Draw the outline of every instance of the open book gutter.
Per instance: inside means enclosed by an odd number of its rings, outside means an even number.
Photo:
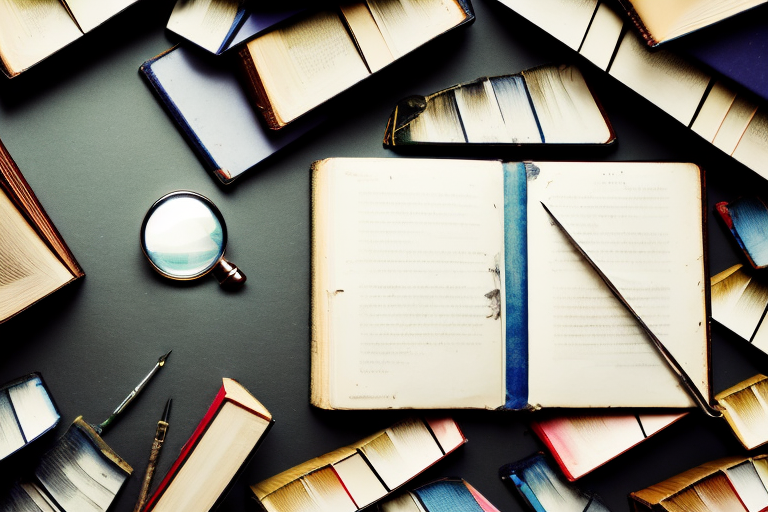
[[[641,327],[655,347],[678,378],[681,384],[701,410],[708,416],[715,418],[723,418],[723,413],[720,407],[710,403],[693,383],[688,374],[649,327],[636,312],[616,287],[574,238],[570,234],[545,204],[541,202],[542,206],[567,239],[596,272],[613,294],[624,306]]]

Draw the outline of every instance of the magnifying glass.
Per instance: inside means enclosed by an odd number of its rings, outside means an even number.
[[[168,278],[176,280],[193,280],[212,272],[223,287],[233,289],[242,286],[247,278],[238,268],[223,257],[227,242],[227,229],[223,216],[216,206],[206,197],[194,192],[181,190],[169,193],[156,201],[149,209],[143,220],[140,233],[140,239],[142,250],[156,271]]]

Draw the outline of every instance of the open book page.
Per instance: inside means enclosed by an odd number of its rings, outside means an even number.
[[[87,32],[100,25],[110,18],[116,15],[138,0],[63,0],[69,9],[83,32]]]
[[[327,183],[328,216],[320,221],[326,224],[328,281],[329,309],[329,363],[331,406],[335,408],[421,408],[500,407],[504,402],[504,339],[499,294],[503,277],[503,176],[499,162],[381,159],[334,159],[321,164]]]
[[[530,402],[550,406],[591,407],[689,407],[693,403],[638,324],[552,221],[540,203],[545,203],[686,370],[704,395],[708,397],[708,358],[702,230],[701,184],[698,168],[691,164],[631,163],[547,163],[538,164],[539,173],[528,181]]]
[[[466,17],[466,13],[455,0],[367,0],[368,6],[394,58],[398,58],[462,22]]]
[[[248,43],[248,50],[277,117],[285,123],[290,121],[341,92],[369,75],[367,68],[339,15],[332,11],[321,11],[301,20],[263,35]]]
[[[217,53],[227,38],[234,25],[238,15],[241,10],[242,0],[177,0],[166,27],[176,33],[213,53]]]
[[[11,75],[18,73],[30,67],[80,37],[82,34],[62,3],[58,0],[0,0],[0,58]]]
[[[578,50],[586,34],[598,5],[598,0],[499,0],[499,1],[546,31],[573,49]]]
[[[0,188],[0,322],[37,301],[72,280],[73,276],[51,251],[18,211],[5,193]]]

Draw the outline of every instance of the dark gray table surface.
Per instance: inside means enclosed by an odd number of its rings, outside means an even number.
[[[334,120],[228,187],[219,186],[206,172],[137,72],[139,65],[176,42],[164,29],[174,0],[143,1],[53,57],[13,80],[0,80],[0,136],[88,275],[0,327],[0,383],[32,371],[42,372],[64,416],[54,435],[60,435],[78,414],[93,422],[102,421],[166,350],[174,349],[167,365],[104,439],[136,469],[111,510],[129,512],[133,508],[156,425],[167,397],[174,399],[170,431],[157,474],[165,473],[213,399],[224,376],[239,379],[274,415],[277,422],[221,509],[239,511],[252,509],[247,486],[303,461],[359,439],[406,416],[406,412],[328,412],[309,406],[309,164],[316,159],[341,156],[397,157],[380,145],[386,119],[397,100],[412,93],[427,93],[481,76],[513,73],[539,64],[577,62],[581,66],[612,120],[620,142],[608,151],[560,153],[509,151],[488,156],[502,158],[693,161],[708,170],[709,260],[713,274],[741,261],[739,252],[712,210],[713,203],[750,192],[764,192],[766,183],[632,92],[579,59],[573,52],[493,0],[475,0],[477,21],[421,48],[347,93]],[[211,277],[192,284],[175,284],[158,277],[143,258],[138,242],[138,229],[146,209],[156,198],[174,189],[191,189],[210,197],[221,208],[230,228],[229,257],[247,273],[250,281],[240,293],[225,293]],[[601,494],[613,511],[628,510],[626,495],[716,457],[745,453],[724,423],[693,414],[580,481]],[[503,511],[524,510],[520,502],[498,481],[497,468],[543,448],[527,426],[527,414],[478,411],[454,412],[470,443],[417,479],[418,484],[443,476],[464,476]],[[768,357],[713,324],[712,365],[716,392],[768,368]],[[54,438],[50,437],[0,465],[1,478],[7,483]]]

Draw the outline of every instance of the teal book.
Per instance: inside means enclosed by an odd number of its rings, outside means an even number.
[[[445,478],[420,487],[383,502],[378,507],[378,512],[500,512],[472,486],[463,479],[451,478]]]
[[[613,283],[687,371],[704,396],[709,396],[708,313],[702,173],[696,165],[681,163],[571,162],[520,162],[408,159],[338,159],[315,162],[312,169],[312,311],[311,402],[324,409],[457,408],[512,409],[615,407],[691,407],[691,401],[635,320],[552,220],[542,205],[546,204]]]

